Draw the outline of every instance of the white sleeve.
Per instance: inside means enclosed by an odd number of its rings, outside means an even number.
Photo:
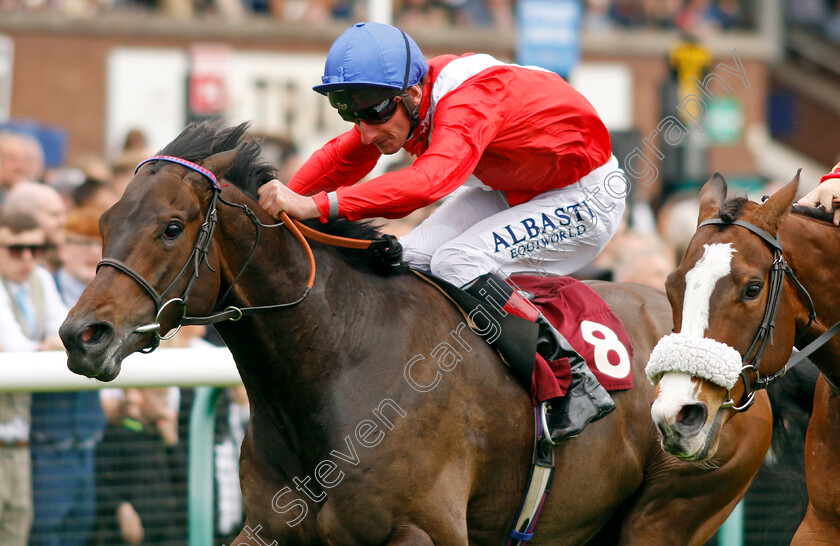
[[[12,308],[12,303],[5,288],[0,285],[0,350],[11,352],[23,351],[28,352],[37,350],[40,344],[28,338],[15,318]]]
[[[39,277],[42,285],[44,294],[45,321],[44,328],[45,336],[49,337],[57,335],[60,327],[66,318],[68,313],[68,309],[64,303],[59,293],[52,275],[44,268],[38,267],[35,272]]]

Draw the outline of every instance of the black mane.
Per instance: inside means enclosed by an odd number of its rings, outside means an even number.
[[[731,223],[740,217],[744,212],[747,204],[750,202],[748,198],[739,196],[726,200],[721,206],[719,210],[718,215],[725,223]],[[805,207],[794,203],[791,208],[791,213],[829,223],[833,225],[833,213],[828,211],[823,207]],[[765,196],[762,201],[767,200]]]
[[[212,155],[233,149],[242,144],[240,151],[233,165],[226,173],[224,179],[241,190],[255,201],[258,197],[257,191],[260,186],[277,177],[277,169],[262,158],[261,142],[248,133],[250,123],[246,122],[233,127],[223,128],[218,120],[189,124],[178,136],[157,153],[160,155],[169,155],[197,163]],[[312,228],[327,234],[348,238],[369,240],[379,238],[382,234],[371,221],[351,221],[344,219],[336,219],[324,224],[317,220],[308,220],[303,223]],[[368,268],[381,273],[390,271],[375,253],[366,251],[339,249],[351,265]]]
[[[218,121],[207,121],[199,123],[191,123],[172,141],[160,151],[158,155],[169,155],[198,163],[212,155],[236,148],[240,143],[244,144],[233,165],[225,175],[225,179],[248,193],[251,197],[256,198],[256,187],[276,177],[276,168],[261,159],[261,147],[259,142],[251,138],[247,133],[250,123],[244,123],[234,127],[222,128]],[[245,188],[254,188],[250,192]]]
[[[805,207],[794,203],[792,207],[791,212],[795,214],[829,223],[833,225],[833,212],[827,211],[823,206],[815,207]]]

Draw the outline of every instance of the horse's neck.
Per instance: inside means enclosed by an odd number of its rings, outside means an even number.
[[[836,288],[838,253],[840,249],[840,229],[829,224],[816,222],[808,219],[793,216],[785,222],[782,232],[782,239],[785,250],[785,256],[796,276],[808,292],[813,302],[819,324],[811,326],[814,332],[819,333],[840,321],[840,292]],[[840,382],[840,369],[835,365],[829,367],[825,364],[836,362],[840,354],[840,342],[836,335],[834,339],[824,346],[826,351],[815,353],[812,358],[824,373],[830,373]],[[798,326],[804,327],[806,322]]]
[[[335,250],[317,246],[312,249],[315,256],[315,266],[310,264],[303,246],[285,226],[255,228],[241,211],[233,210],[220,217],[217,236],[220,240],[221,282],[217,307],[235,306],[241,308],[270,306],[295,302],[305,295],[311,267],[316,267],[315,285],[299,304],[252,315],[256,326],[251,336],[259,336],[265,328],[271,328],[277,343],[287,343],[298,339],[303,323],[317,327],[331,318],[324,300],[333,292],[342,292],[342,305],[353,306],[354,295],[364,291],[365,278],[338,256]],[[330,330],[338,336],[346,325],[331,323]],[[358,285],[358,291],[349,287]]]
[[[370,326],[361,322],[371,319],[364,316],[365,300],[373,293],[386,294],[390,283],[359,272],[343,260],[335,250],[315,244],[316,280],[312,290],[301,303],[290,307],[256,314],[237,322],[218,324],[219,330],[236,358],[243,380],[250,391],[263,391],[274,399],[304,408],[310,404],[317,405],[318,389],[326,389],[331,376],[339,371],[349,358],[365,340],[354,334]],[[219,232],[222,280],[219,297],[234,283],[228,297],[216,305],[223,307],[230,305],[242,308],[280,304],[298,300],[304,293],[309,275],[309,262],[301,245],[286,227],[260,228],[258,247],[249,261],[256,230],[241,211],[220,211]],[[248,267],[236,279],[246,262]]]
[[[838,255],[840,248],[840,229],[825,223],[822,223],[792,215],[785,223],[781,234],[784,247],[784,255],[799,280],[812,296],[818,314],[822,320],[831,319],[835,322],[840,320],[840,293],[835,289]]]

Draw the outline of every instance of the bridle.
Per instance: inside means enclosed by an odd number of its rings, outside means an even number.
[[[812,324],[819,324],[812,299],[783,257],[783,247],[778,235],[774,237],[764,230],[748,222],[740,220],[726,221],[720,218],[715,218],[703,222],[698,226],[698,230],[707,225],[732,225],[744,228],[758,236],[772,248],[773,260],[769,274],[767,302],[762,320],[751,346],[743,356],[740,375],[745,391],[738,406],[732,398],[730,388],[721,407],[741,412],[745,411],[753,404],[757,391],[767,388],[773,383],[785,375],[787,371],[806,358],[814,351],[824,344],[840,330],[840,321],[791,357],[781,370],[765,377],[761,377],[759,370],[761,359],[768,343],[773,344],[773,332],[776,317],[780,304],[785,278],[789,279],[797,289],[807,304],[809,311],[809,322],[794,340],[794,346],[808,330]]]
[[[247,205],[229,202],[221,196],[221,188],[215,175],[207,169],[195,163],[177,157],[158,155],[142,161],[135,169],[135,175],[144,164],[151,162],[161,161],[179,164],[200,174],[210,181],[212,192],[208,209],[192,250],[184,265],[176,276],[163,291],[159,292],[138,272],[121,260],[113,258],[104,258],[97,264],[97,271],[103,266],[111,266],[126,274],[138,283],[155,303],[155,317],[153,322],[135,328],[134,332],[139,334],[154,333],[154,338],[140,352],[148,353],[154,351],[162,340],[172,338],[184,325],[206,325],[228,320],[235,322],[248,315],[291,308],[303,302],[314,285],[316,271],[314,255],[304,233],[315,241],[342,247],[364,249],[371,248],[389,260],[392,267],[398,266],[401,249],[395,237],[387,235],[371,240],[352,239],[324,234],[310,228],[291,218],[283,211],[280,216],[280,223],[264,225]],[[300,296],[292,302],[242,308],[230,306],[209,315],[197,317],[186,315],[187,301],[203,265],[215,272],[207,260],[213,235],[218,221],[217,208],[218,202],[242,210],[255,226],[256,234],[249,255],[223,295],[218,301],[217,306],[226,299],[254,256],[259,242],[260,228],[272,228],[286,226],[302,246],[307,256],[309,265],[309,277],[305,288]],[[163,311],[171,305],[180,305],[183,311],[174,330],[162,337],[160,321]],[[180,296],[165,300],[166,295],[191,269],[192,274]]]

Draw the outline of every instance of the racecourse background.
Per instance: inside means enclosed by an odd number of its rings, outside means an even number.
[[[835,98],[840,70],[835,64],[839,19],[830,2],[773,0],[730,2],[586,2],[580,37],[583,61],[567,76],[602,112],[612,133],[617,157],[638,172],[626,226],[600,258],[579,276],[637,282],[662,287],[665,275],[674,267],[695,224],[697,190],[710,173],[719,169],[735,187],[755,200],[791,179],[796,169],[804,166],[802,194],[836,161],[840,106]],[[9,131],[37,135],[46,155],[39,178],[58,190],[71,210],[85,180],[100,180],[107,200],[117,198],[134,164],[173,138],[188,120],[214,114],[229,124],[252,119],[254,130],[270,143],[271,158],[287,176],[314,148],[346,126],[309,87],[317,78],[328,45],[351,21],[366,19],[367,2],[346,0],[211,2],[155,2],[68,0],[0,0],[0,125]],[[478,51],[515,61],[518,35],[516,3],[506,0],[403,1],[392,6],[395,19],[416,39],[426,55]],[[674,147],[660,146],[661,158],[646,144],[664,119],[675,115],[688,90],[680,87],[680,77],[693,70],[678,55],[686,33],[692,34],[710,55],[700,79],[722,63],[733,66],[736,51],[750,85],[732,85],[731,93],[713,84],[714,101],[695,87],[689,91],[705,99],[689,135]],[[746,543],[783,544],[795,521],[795,512],[786,518],[768,498],[784,498],[778,480],[758,480],[748,499],[769,488],[758,501],[747,503]],[[216,112],[201,112],[190,99],[190,76],[220,79],[223,98]],[[425,216],[427,210],[385,225],[384,230],[401,235]],[[802,504],[801,476],[789,480],[795,507]],[[185,434],[189,394],[180,403],[181,434]],[[131,149],[126,137],[135,128],[146,141]],[[3,179],[3,152],[0,148],[0,185],[12,183]],[[774,458],[766,471],[778,470],[782,457]],[[217,446],[229,440],[222,431]],[[211,70],[198,69],[210,59]]]

